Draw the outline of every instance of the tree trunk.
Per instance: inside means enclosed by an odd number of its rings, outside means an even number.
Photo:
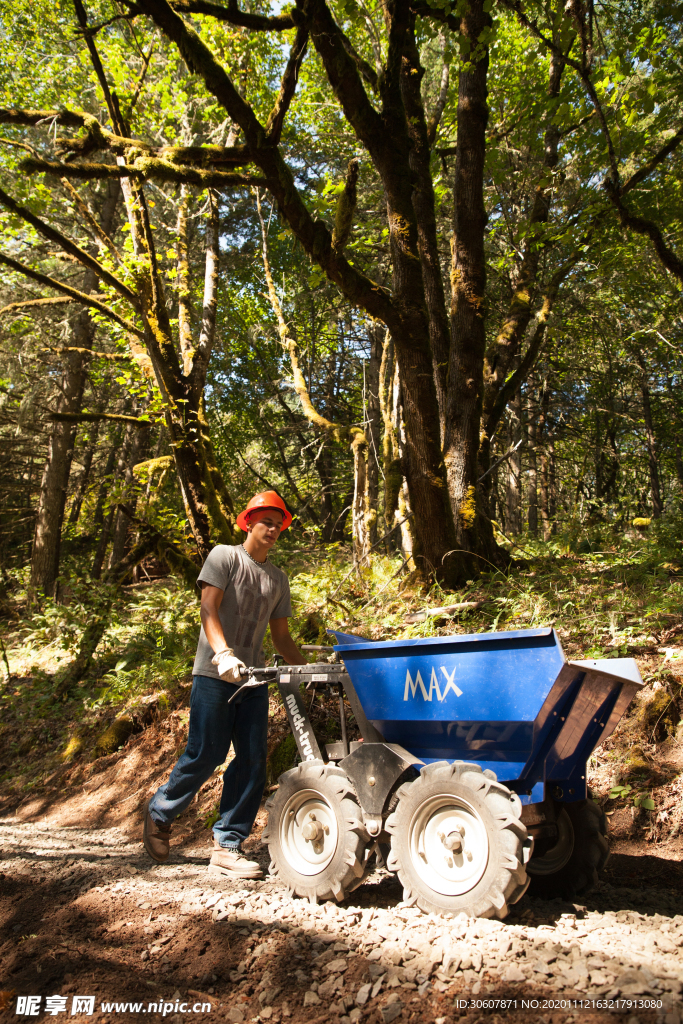
[[[383,342],[385,331],[383,325],[376,323],[371,326],[369,331],[370,349],[370,359],[366,368],[365,388],[366,396],[366,435],[368,440],[366,528],[370,545],[375,545],[378,535],[378,525],[379,471],[380,470],[379,455],[381,448],[381,416],[379,394],[381,361],[383,352]]]
[[[135,433],[130,446],[130,452],[123,473],[124,492],[122,498],[134,516],[136,510],[137,496],[130,498],[126,493],[134,482],[134,468],[137,463],[143,461],[147,447],[149,443],[150,427],[145,428],[135,428]],[[131,527],[131,518],[119,509],[116,518],[112,540],[112,548],[109,561],[109,570],[115,570],[126,554],[127,542]]]
[[[506,502],[507,510],[507,528],[510,535],[515,536],[520,534],[522,528],[521,505],[521,448],[517,448],[508,458]],[[517,445],[521,438],[521,394],[518,390],[508,407],[510,420],[509,425],[509,441],[511,446]]]
[[[410,499],[410,492],[405,476],[399,475],[399,485],[396,497],[395,521],[401,523],[400,530],[401,547],[409,571],[418,568],[415,560],[416,540],[413,526],[414,520]],[[393,386],[393,429],[398,457],[398,463],[399,469],[404,464],[406,431],[402,413],[402,389],[398,367],[396,364]]]
[[[551,524],[549,500],[550,483],[548,430],[549,392],[548,382],[544,381],[542,386],[541,405],[539,418],[538,437],[541,448],[540,461],[541,465],[540,480],[540,509],[543,532],[543,541],[549,541],[551,534]]]
[[[454,188],[454,236],[452,252],[451,350],[444,453],[452,515],[455,526],[457,548],[479,553],[492,562],[499,562],[501,558],[485,508],[485,498],[478,484],[478,456],[483,395],[483,375],[485,348],[486,270],[484,232],[487,219],[483,195],[486,140],[488,47],[477,44],[481,34],[492,25],[490,15],[484,11],[484,0],[471,0],[468,11],[461,20],[461,34],[469,40],[477,60],[465,65],[459,76],[457,149]],[[461,580],[484,566],[479,558],[456,554],[448,559]],[[408,395],[410,385],[404,376],[404,394]]]
[[[645,427],[650,481],[650,491],[654,519],[661,517],[663,510],[663,504],[661,493],[656,440],[653,425],[650,392],[646,365],[642,353],[638,352],[637,358],[641,371],[641,381],[640,385],[643,407],[643,415]]]
[[[75,526],[78,522],[90,474],[92,468],[92,464],[97,445],[99,433],[100,421],[95,421],[91,426],[90,435],[86,449],[83,458],[83,465],[82,470],[74,496],[69,515],[69,524]]]
[[[533,407],[532,394],[527,395],[527,434],[528,442],[527,446],[529,466],[527,480],[527,493],[528,525],[529,533],[534,537],[538,536],[537,458],[537,447],[538,441],[537,432],[536,411]]]
[[[55,421],[50,432],[47,458],[43,472],[36,519],[31,559],[31,590],[54,596],[59,566],[60,545],[68,485],[77,427],[73,422]],[[86,378],[87,360],[81,352],[69,352],[64,355],[65,364],[56,411],[60,413],[77,413],[80,409]],[[95,323],[86,309],[76,316],[71,328],[70,348],[90,349],[95,335]],[[116,208],[121,192],[118,181],[109,181],[102,203],[100,225],[110,235],[116,214]],[[91,270],[86,270],[83,276],[83,292],[92,293],[98,286],[98,276]]]
[[[370,545],[369,540],[366,515],[368,496],[367,461],[368,457],[368,445],[364,434],[358,433],[354,439],[352,446],[354,461],[354,492],[352,514],[353,550],[354,565],[358,568],[366,564]]]
[[[111,488],[111,477],[115,468],[121,443],[121,433],[119,429],[115,429],[110,436],[110,446],[102,477],[93,518],[93,526],[95,537],[102,526],[104,521],[104,507]]]
[[[116,468],[103,483],[103,508],[107,498],[111,493],[113,484],[124,476],[137,429],[133,424],[127,424],[122,444],[115,453],[116,463]],[[117,518],[116,508],[111,508],[103,522],[91,574],[94,579],[100,579],[107,549],[110,542]]]
[[[402,481],[402,474],[398,441],[395,419],[396,413],[396,398],[400,392],[400,386],[393,342],[390,332],[386,330],[383,347],[379,386],[380,405],[384,428],[384,434],[382,444],[384,487],[384,518],[386,531],[390,531],[395,524],[395,518]],[[391,550],[393,536],[387,540],[387,551]]]
[[[548,441],[548,458],[549,468],[548,491],[548,506],[549,516],[551,523],[550,531],[552,535],[556,533],[557,525],[556,521],[557,513],[557,504],[558,498],[556,468],[555,447],[555,442],[552,436]]]

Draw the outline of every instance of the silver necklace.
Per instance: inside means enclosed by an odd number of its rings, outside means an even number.
[[[252,561],[257,565],[261,566],[265,565],[268,560],[266,555],[266,559],[262,562],[259,561],[254,558],[242,544],[243,550]]]

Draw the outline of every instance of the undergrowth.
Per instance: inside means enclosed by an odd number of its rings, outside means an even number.
[[[282,548],[273,558],[290,576],[295,615],[289,626],[298,643],[329,643],[328,627],[379,640],[555,626],[569,658],[637,657],[647,687],[607,747],[594,756],[591,766],[604,794],[649,812],[658,750],[679,731],[682,707],[679,662],[683,671],[683,554],[677,525],[663,524],[643,535],[578,552],[576,540],[568,535],[544,543],[527,539],[510,551],[514,559],[505,572],[483,563],[482,572],[454,592],[401,571],[401,553],[373,554],[368,565],[354,569],[348,548],[337,544],[310,551]],[[45,599],[37,609],[28,607],[25,572],[6,576],[8,600],[1,634],[12,676],[0,684],[3,758],[0,777],[16,791],[38,785],[68,757],[92,757],[103,729],[152,698],[162,710],[186,702],[199,626],[197,594],[175,578],[123,589],[113,603],[110,621],[90,673],[64,702],[55,701],[54,692],[93,610],[92,585],[80,582],[75,572],[63,580],[61,603]],[[470,606],[452,614],[447,610],[407,624],[407,616],[466,602]],[[660,783],[680,776],[680,764],[660,772]],[[263,648],[269,663],[274,652],[268,635]]]

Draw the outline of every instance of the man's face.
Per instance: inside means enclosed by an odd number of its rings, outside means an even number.
[[[257,511],[251,514],[248,521],[248,531],[258,542],[267,545],[270,549],[276,542],[282,529],[283,519],[283,515],[276,510],[266,509],[268,510]]]

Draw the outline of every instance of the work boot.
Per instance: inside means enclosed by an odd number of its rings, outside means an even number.
[[[238,848],[231,848],[221,847],[214,837],[214,847],[209,866],[209,873],[216,875],[225,875],[230,877],[255,879],[263,877],[263,871],[258,863],[247,859]]]
[[[145,848],[150,857],[157,862],[162,863],[167,860],[169,853],[171,826],[159,823],[154,820],[149,811],[149,805],[147,803],[144,814],[143,843]]]

